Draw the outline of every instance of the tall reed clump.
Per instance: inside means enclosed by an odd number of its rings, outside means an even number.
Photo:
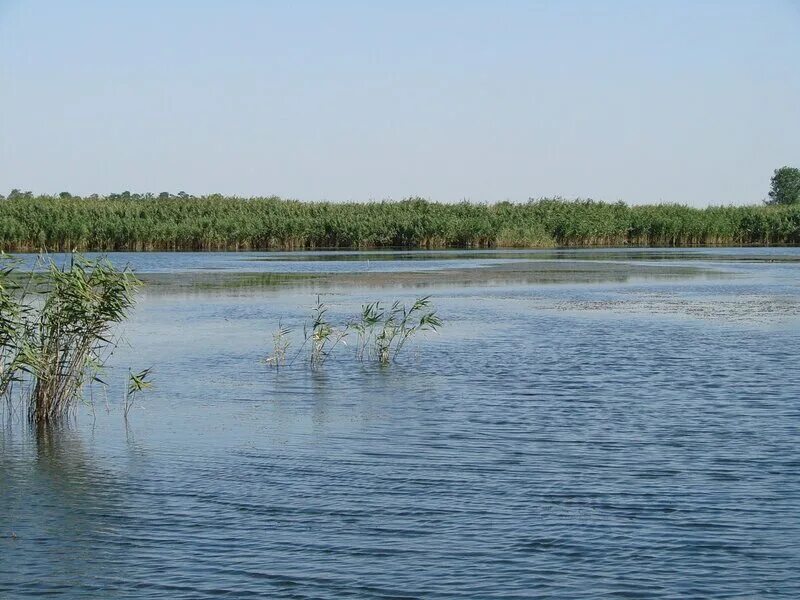
[[[378,302],[363,306],[360,321],[355,325],[359,336],[357,351],[357,357],[361,360],[372,357],[384,366],[394,361],[409,341],[418,334],[429,331],[436,332],[443,324],[436,311],[432,309],[430,297],[426,296],[416,300],[409,308],[396,301],[386,309]]]
[[[292,333],[291,328],[285,327],[280,320],[277,329],[273,334],[273,353],[266,358],[264,362],[278,369],[286,364],[287,355],[291,342],[288,336]]]
[[[310,344],[310,352],[309,363],[312,368],[320,367],[340,343],[344,342],[349,333],[349,324],[337,328],[327,319],[328,308],[318,296],[316,305],[312,313],[311,323],[304,326],[305,343]]]
[[[44,301],[33,324],[32,332],[23,352],[25,365],[33,379],[33,390],[30,405],[31,416],[38,421],[46,421],[63,414],[69,410],[87,379],[96,375],[115,346],[113,327],[124,320],[134,301],[134,293],[139,281],[127,270],[119,270],[106,260],[92,261],[77,257],[62,269],[51,262],[48,266]]]
[[[329,358],[337,346],[346,344],[347,339],[352,333],[356,334],[355,358],[360,361],[374,360],[384,366],[394,362],[402,351],[417,334],[437,331],[444,324],[433,307],[429,296],[418,298],[410,307],[395,301],[388,307],[379,302],[363,305],[360,316],[336,327],[328,318],[328,307],[318,297],[310,321],[303,326],[304,340],[295,357],[295,360],[307,345],[309,354],[308,363],[313,368],[319,368]],[[290,344],[287,337],[292,330],[280,323],[273,335],[273,353],[265,359],[266,363],[278,368],[286,363],[286,352]]]
[[[0,202],[0,248],[7,251],[122,250],[231,250],[407,247],[411,248],[459,248],[641,245],[645,246],[800,244],[800,205],[770,206],[717,206],[698,208],[675,204],[635,205],[555,198],[519,202],[442,204],[415,197],[396,202],[300,202],[271,197],[246,198],[207,196],[134,194],[124,193],[105,197],[41,196],[15,194]]]
[[[21,287],[13,280],[14,267],[9,258],[4,255],[0,255],[0,311],[0,398],[7,396],[11,386],[19,377],[20,364],[20,356],[25,326],[26,306],[20,301],[23,294]]]
[[[15,289],[8,285],[12,273],[7,268],[0,279],[0,305],[3,314],[0,320],[1,392],[8,394],[10,383],[21,381],[26,389],[24,395],[30,418],[37,423],[49,422],[67,413],[79,398],[85,383],[96,378],[115,345],[114,327],[125,319],[132,305],[139,282],[128,269],[118,269],[106,260],[90,260],[80,257],[74,257],[61,268],[50,259],[43,259],[44,271],[34,279],[34,289]]]

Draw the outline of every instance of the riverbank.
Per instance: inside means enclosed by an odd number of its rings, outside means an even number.
[[[276,198],[231,198],[219,196],[153,198],[149,196],[114,195],[107,197],[72,197],[26,196],[0,201],[0,249],[11,252],[64,251],[241,250],[351,248],[529,248],[611,246],[787,245],[800,243],[800,206],[719,206],[700,209],[679,205],[632,206],[622,203],[548,199],[519,204],[505,202],[494,204],[444,204],[415,199],[393,202],[345,203],[309,203]]]

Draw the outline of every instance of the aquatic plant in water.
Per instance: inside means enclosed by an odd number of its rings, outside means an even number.
[[[320,367],[339,344],[346,345],[346,339],[352,332],[356,332],[355,358],[360,361],[375,360],[385,366],[394,361],[412,338],[421,333],[437,331],[444,324],[433,308],[429,295],[418,299],[409,307],[396,301],[386,308],[380,301],[364,305],[358,318],[336,328],[328,318],[328,307],[318,297],[310,322],[304,325],[304,341],[298,355],[304,346],[309,345],[309,363],[312,368]],[[279,327],[273,335],[273,353],[264,361],[277,368],[286,363],[286,351],[289,345],[287,337],[291,331],[279,321]]]
[[[134,293],[139,281],[127,270],[119,270],[106,260],[92,261],[79,257],[74,257],[63,269],[50,261],[45,280],[44,301],[36,316],[31,333],[23,349],[23,365],[33,378],[33,390],[29,409],[34,420],[48,420],[69,410],[87,379],[95,378],[115,345],[112,335],[113,326],[123,321],[134,301]]]
[[[74,406],[86,381],[100,381],[98,375],[115,345],[113,327],[125,319],[140,281],[127,269],[118,269],[106,260],[90,260],[77,256],[72,258],[61,268],[48,258],[39,259],[44,272],[31,277],[32,287],[20,289],[11,284],[11,271],[6,269],[0,277],[0,303],[2,310],[0,326],[0,393],[8,394],[10,383],[22,380],[26,385],[24,397],[30,418],[37,422],[47,422],[67,413]]]
[[[13,382],[17,380],[20,364],[19,359],[25,322],[26,306],[20,301],[24,294],[20,287],[12,278],[14,267],[8,256],[0,255],[0,260],[3,264],[0,268],[0,397],[6,396]]]
[[[153,383],[150,377],[153,368],[147,368],[137,373],[129,372],[128,384],[124,400],[123,409],[124,419],[127,420],[130,409],[133,407],[137,394],[152,387]]]
[[[327,318],[328,307],[324,304],[318,295],[316,305],[313,311],[310,325],[304,325],[304,331],[305,343],[310,343],[310,367],[315,368],[321,366],[330,355],[338,344],[343,342],[346,344],[345,339],[349,334],[349,324],[336,329]]]
[[[436,332],[442,325],[442,321],[431,307],[430,297],[426,296],[416,300],[409,309],[395,301],[388,310],[382,310],[379,304],[377,308],[378,323],[381,327],[374,337],[374,344],[375,356],[380,363],[384,365],[394,361],[409,340],[419,333],[430,331]]]
[[[278,328],[273,334],[273,353],[267,357],[264,362],[269,365],[273,365],[277,369],[286,364],[286,358],[291,342],[288,336],[292,333],[292,329],[284,326],[279,319]]]
[[[363,361],[366,354],[367,356],[370,350],[369,345],[373,337],[374,331],[377,326],[381,321],[383,312],[381,308],[380,302],[374,302],[362,306],[362,311],[360,316],[360,320],[353,324],[353,327],[357,333],[358,339],[356,347],[356,358]]]

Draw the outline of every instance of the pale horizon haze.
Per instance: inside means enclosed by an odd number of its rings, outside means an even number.
[[[774,168],[800,164],[800,0],[691,2],[579,1],[298,2],[216,1],[0,1],[0,194],[17,187],[37,193],[186,192],[194,194],[275,195],[303,200],[362,201],[420,196],[439,201],[523,201],[531,197],[561,196],[633,203],[675,202],[693,205],[758,203],[766,197]]]

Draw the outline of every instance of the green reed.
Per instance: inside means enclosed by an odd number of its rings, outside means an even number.
[[[276,197],[256,198],[233,198],[216,195],[193,197],[185,195],[157,198],[150,195],[118,194],[107,197],[78,197],[24,196],[0,201],[0,248],[7,251],[120,250],[228,250],[403,247],[424,248],[463,248],[639,245],[658,246],[800,244],[800,206],[714,206],[702,209],[670,204],[636,206],[581,200],[546,199],[520,203],[477,204],[473,203],[442,204],[416,198],[395,202],[342,203],[285,201]]]
[[[308,347],[308,363],[313,368],[321,367],[339,345],[347,345],[346,340],[354,332],[357,337],[354,354],[358,361],[374,360],[384,366],[394,362],[409,342],[420,333],[435,332],[444,324],[433,307],[429,296],[419,298],[409,307],[397,301],[386,307],[380,301],[364,305],[358,317],[337,326],[332,323],[328,316],[329,307],[321,301],[319,295],[310,320],[303,327],[304,341],[295,357],[299,356],[304,347]],[[277,368],[284,364],[289,342],[287,336],[292,332],[279,321],[278,329],[273,334],[273,353],[263,361]]]
[[[373,357],[381,364],[386,365],[395,360],[410,339],[418,334],[429,331],[436,332],[442,325],[442,321],[431,307],[430,297],[426,296],[416,300],[409,308],[396,301],[386,309],[378,302],[362,307],[361,320],[356,325],[359,335],[359,344],[356,357],[363,360],[365,353],[367,358]],[[368,352],[371,345],[372,352]]]
[[[39,259],[43,272],[30,278],[30,285],[21,288],[13,285],[13,268],[7,268],[0,277],[0,303],[3,309],[0,321],[0,393],[9,397],[10,383],[21,382],[30,418],[37,422],[48,422],[68,413],[78,399],[85,383],[96,379],[115,346],[114,327],[125,319],[133,303],[138,281],[130,271],[118,269],[106,260],[88,260],[77,256],[60,268],[49,258]]]
[[[152,368],[148,368],[142,370],[135,374],[129,369],[128,383],[123,404],[123,409],[124,419],[127,420],[129,413],[134,404],[138,394],[152,387],[153,383],[151,377]]]
[[[287,354],[291,344],[289,337],[293,329],[284,326],[279,319],[278,328],[272,335],[273,343],[273,352],[264,361],[266,364],[274,366],[278,369],[286,364]]]
[[[311,323],[304,326],[305,343],[310,344],[310,352],[309,363],[312,368],[320,367],[340,343],[344,342],[349,333],[350,327],[348,323],[340,327],[334,327],[327,317],[328,306],[323,303],[318,295],[317,301],[312,313]]]
[[[0,255],[0,311],[0,397],[6,397],[13,383],[18,380],[21,366],[20,356],[23,345],[27,311],[25,304],[21,301],[25,294],[18,282],[13,278],[14,272],[14,265],[6,255]]]

